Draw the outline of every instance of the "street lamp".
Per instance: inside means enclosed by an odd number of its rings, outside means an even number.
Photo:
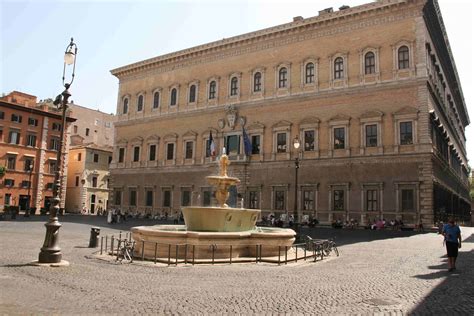
[[[62,226],[59,222],[57,217],[60,207],[60,199],[59,195],[61,184],[60,176],[62,163],[62,153],[64,146],[64,135],[66,123],[66,111],[68,107],[68,99],[71,95],[68,90],[74,80],[77,51],[77,47],[72,38],[71,41],[66,48],[64,59],[62,82],[65,89],[60,95],[58,95],[53,103],[62,111],[62,121],[59,147],[57,153],[57,161],[53,191],[54,196],[50,208],[50,214],[49,221],[45,224],[46,228],[46,233],[44,243],[39,254],[39,263],[61,263],[62,255],[61,250],[58,245],[59,228]],[[65,82],[66,67],[72,65],[71,81]]]
[[[31,205],[30,188],[31,190],[31,180],[33,169],[33,164],[30,164],[28,167],[29,174],[28,187],[28,192],[27,194],[28,198],[28,202],[26,211],[24,216],[27,217],[31,216],[30,215]]]
[[[299,155],[300,140],[297,136],[293,141],[293,146],[295,149],[296,154],[295,161],[295,182],[294,203],[294,211],[293,215],[294,219],[294,229],[296,233],[296,238],[298,238],[299,230],[299,226],[298,205],[298,170],[300,166]]]

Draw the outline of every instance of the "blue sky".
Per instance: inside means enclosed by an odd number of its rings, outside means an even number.
[[[311,17],[317,15],[319,10],[329,7],[337,8],[344,4],[353,6],[369,2],[369,0],[274,0],[250,0],[162,1],[140,0],[116,1],[38,0],[34,1],[0,0],[0,94],[16,90],[35,95],[40,99],[53,98],[62,91],[61,81],[63,53],[72,36],[79,48],[76,70],[76,79],[71,89],[72,99],[77,104],[109,113],[115,113],[118,89],[118,80],[110,74],[110,70],[124,65],[178,50],[288,22],[295,16]],[[474,80],[473,46],[474,32],[474,0],[439,0],[440,5],[457,66],[470,116],[474,126],[474,113],[472,109]],[[474,127],[467,127],[468,156],[474,160]]]

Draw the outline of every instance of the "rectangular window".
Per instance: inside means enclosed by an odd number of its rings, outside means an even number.
[[[22,117],[21,115],[13,114],[11,116],[11,120],[12,122],[21,123],[22,121]]]
[[[280,190],[276,190],[275,193],[275,202],[274,209],[277,210],[285,210],[285,191]]]
[[[308,210],[306,211],[314,210],[314,191],[312,190],[304,190],[303,193],[303,210]]]
[[[27,137],[27,142],[26,146],[35,147],[36,147],[36,135],[30,134],[28,134]]]
[[[14,185],[14,180],[12,179],[5,179],[4,181],[4,185],[7,187],[13,187]]]
[[[183,190],[182,192],[181,205],[184,206],[189,206],[191,201],[191,191],[187,190]]]
[[[136,205],[137,199],[137,191],[135,190],[130,190],[130,203],[129,201],[130,206],[136,206],[137,204]]]
[[[112,161],[112,156],[108,156],[108,163],[109,165]]]
[[[149,161],[155,161],[156,157],[156,145],[150,145],[149,148]]]
[[[19,144],[20,140],[20,133],[17,131],[10,131],[9,134],[9,138],[8,142],[11,144]]]
[[[192,159],[193,157],[193,147],[194,143],[191,141],[189,141],[185,143],[185,159]]]
[[[334,190],[333,193],[333,210],[336,211],[342,211],[345,209],[344,206],[344,190]]]
[[[304,131],[304,151],[314,151],[315,147],[315,131],[313,130],[307,130],[309,131]]]
[[[55,131],[60,131],[61,129],[61,124],[59,123],[52,123],[52,130]]]
[[[89,136],[90,130],[89,128],[86,128],[85,135],[88,136]]]
[[[123,163],[124,162],[125,148],[119,148],[119,157],[118,161],[119,163]]]
[[[259,201],[259,192],[257,191],[250,191],[249,194],[249,208],[252,209],[258,209],[260,208]]]
[[[366,138],[366,147],[377,147],[377,125],[375,124],[370,124],[372,125],[367,125],[365,126]]]
[[[21,184],[21,188],[29,188],[30,186],[30,182],[27,180],[23,180]]]
[[[134,149],[133,160],[134,162],[138,162],[140,158],[140,148],[139,146],[135,146]]]
[[[414,203],[414,190],[412,189],[402,189],[401,192],[401,211],[413,211],[415,210]]]
[[[24,163],[24,171],[27,172],[33,171],[34,166],[34,162],[33,158],[25,158]]]
[[[377,211],[378,207],[377,206],[377,201],[378,191],[376,190],[367,190],[366,193],[366,207],[367,211]]]
[[[403,145],[413,144],[413,143],[412,122],[400,122],[400,144]]]
[[[46,189],[49,190],[53,190],[54,184],[55,183],[47,183],[46,185]]]
[[[34,118],[30,118],[32,117],[28,118],[28,125],[33,126],[38,126],[38,120]]]
[[[60,143],[59,138],[52,137],[50,140],[50,148],[48,149],[58,151],[59,149],[59,147]]]
[[[251,136],[252,154],[260,154],[260,135],[253,135]]]
[[[174,158],[174,143],[168,143],[167,146],[167,160],[173,160]]]
[[[11,194],[5,194],[5,198],[4,201],[5,205],[10,205],[11,203]]]
[[[0,119],[4,120],[2,119],[4,119],[4,114],[6,114],[2,111],[0,111]]]
[[[146,206],[149,207],[153,207],[153,191],[151,190],[147,190],[146,193]]]
[[[334,149],[344,149],[345,147],[345,128],[343,127],[341,128],[334,128]]]
[[[287,151],[287,134],[285,133],[278,133],[277,136],[277,153],[283,153]]]
[[[49,173],[51,173],[51,174],[56,172],[56,161],[50,161],[49,164]]]
[[[15,170],[16,168],[16,156],[8,156],[7,159],[7,169],[10,170]]]
[[[78,130],[78,126],[76,125],[74,125],[73,130],[74,134],[77,134]]]
[[[93,161],[94,163],[98,163],[99,161],[99,154],[95,153],[93,157]]]
[[[82,153],[78,153],[77,157],[77,161],[81,161],[82,157]]]
[[[235,156],[240,154],[240,135],[231,135],[226,137],[226,141],[225,145],[227,153],[227,155],[231,156]]]
[[[122,202],[122,192],[120,191],[115,191],[115,196],[114,194],[115,200],[115,205],[120,205],[122,204],[121,200]]]
[[[92,187],[96,188],[97,186],[97,179],[98,181],[97,177],[92,177]]]
[[[212,193],[211,191],[203,191],[203,206],[209,206],[211,205],[211,201]]]
[[[79,176],[76,176],[75,179],[75,186],[78,187],[79,185]]]
[[[163,207],[171,207],[171,192],[170,190],[167,190],[163,191]]]

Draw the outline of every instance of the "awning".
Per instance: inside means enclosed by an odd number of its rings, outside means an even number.
[[[19,155],[19,153],[17,152],[7,152],[8,155]]]

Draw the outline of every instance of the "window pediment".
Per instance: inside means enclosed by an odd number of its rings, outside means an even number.
[[[126,146],[128,142],[128,140],[123,138],[121,139],[120,139],[115,143],[119,146],[122,145],[125,145]]]
[[[318,125],[320,123],[320,119],[316,117],[312,116],[310,117],[305,118],[299,122],[300,126],[305,125],[312,125],[310,126]]]
[[[397,111],[393,113],[393,116],[398,117],[414,117],[416,118],[419,112],[419,110],[415,108],[410,106],[406,106]]]
[[[384,114],[383,112],[376,110],[372,110],[374,111],[367,111],[362,114],[361,114],[360,118],[362,119],[371,118],[381,118]]]
[[[329,121],[331,124],[334,123],[339,123],[348,124],[351,118],[350,116],[343,114],[338,114],[329,119]]]
[[[275,131],[276,129],[281,130],[285,129],[289,130],[292,124],[292,123],[286,120],[281,120],[273,125],[272,127]]]
[[[190,130],[191,131],[187,131],[183,136],[183,139],[186,140],[192,140],[196,139],[196,138],[198,134],[197,132]]]
[[[259,131],[263,132],[265,125],[257,121],[252,123],[246,128],[247,130],[248,131],[255,132]]]
[[[143,137],[139,136],[132,138],[130,142],[132,144],[139,144],[143,143],[143,139],[144,141]]]
[[[178,136],[176,133],[171,133],[166,135],[162,138],[166,141],[169,142],[173,142],[177,140]]]
[[[152,135],[146,138],[146,142],[149,143],[158,143],[160,139],[161,138],[157,135],[155,134],[153,135]]]

